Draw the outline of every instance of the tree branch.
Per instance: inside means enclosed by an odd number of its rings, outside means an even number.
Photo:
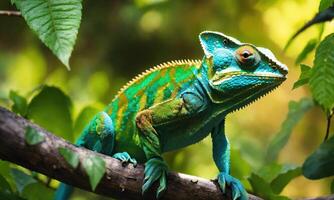
[[[21,16],[21,12],[17,11],[4,10],[0,10],[0,15],[15,16]]]
[[[50,177],[82,189],[90,191],[90,187],[88,178],[81,164],[75,171],[73,168],[72,169],[58,152],[58,148],[62,147],[70,149],[79,155],[81,163],[84,158],[88,156],[97,155],[104,159],[106,163],[106,172],[95,192],[99,194],[116,198],[127,199],[142,199],[141,190],[144,166],[139,164],[136,168],[131,164],[123,167],[120,161],[113,158],[89,150],[84,148],[79,148],[52,134],[23,118],[5,109],[0,107],[0,158],[17,164]],[[179,173],[170,172],[168,176],[168,188],[163,199],[220,199],[230,200],[230,194],[223,196],[216,182],[197,177]],[[44,141],[36,145],[28,145],[25,141],[25,129],[29,126],[44,134]],[[260,200],[260,198],[251,195],[250,200]],[[150,192],[148,199],[153,199],[154,193]]]
[[[111,197],[123,199],[142,199],[141,190],[144,166],[139,164],[136,168],[131,164],[124,166],[117,160],[108,156],[97,153],[84,148],[79,148],[52,134],[23,118],[18,116],[4,108],[0,107],[0,158],[17,164],[55,179],[85,190],[91,191],[88,178],[81,164],[75,169],[71,168],[58,152],[58,148],[62,147],[70,149],[79,155],[81,163],[85,157],[94,155],[99,156],[106,162],[106,173],[97,187],[95,193]],[[168,176],[168,188],[162,199],[214,199],[231,200],[230,189],[227,195],[223,195],[215,181],[206,180],[202,178],[174,172],[170,172]],[[25,141],[25,129],[29,126],[44,134],[44,141],[35,145],[28,145]],[[144,199],[154,199],[154,192],[150,192]],[[252,195],[248,195],[250,200],[261,200],[261,198]],[[322,200],[334,200],[334,196],[321,199]]]

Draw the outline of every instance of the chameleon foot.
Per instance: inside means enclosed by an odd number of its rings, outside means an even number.
[[[235,200],[248,200],[248,196],[246,191],[239,180],[233,177],[226,173],[221,172],[218,176],[218,182],[221,189],[224,194],[226,191],[226,185],[230,186],[232,190],[232,199]]]
[[[126,164],[131,163],[135,166],[137,165],[137,161],[133,158],[131,158],[129,154],[127,152],[123,152],[121,153],[117,153],[112,156],[112,157],[117,159],[121,161],[123,166],[128,165]]]
[[[167,179],[166,181],[167,172],[168,168],[166,164],[162,159],[163,158],[150,158],[145,164],[145,172],[144,170],[145,175],[144,179],[144,183],[142,187],[142,193],[145,194],[155,181],[159,180],[159,186],[156,192],[156,198],[159,199],[167,189]]]

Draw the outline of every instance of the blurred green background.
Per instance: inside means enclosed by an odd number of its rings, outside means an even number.
[[[29,98],[32,91],[42,84],[57,86],[70,96],[73,102],[73,120],[86,105],[101,109],[109,103],[120,87],[137,74],[153,66],[166,61],[181,59],[201,59],[203,55],[198,39],[198,34],[204,30],[219,31],[243,41],[270,48],[279,59],[289,67],[289,78],[281,87],[265,97],[242,110],[231,114],[227,117],[226,130],[232,145],[232,174],[242,179],[252,171],[261,170],[266,148],[270,140],[279,130],[288,110],[288,102],[308,95],[309,91],[305,86],[292,91],[292,86],[299,76],[299,67],[294,65],[295,59],[306,43],[310,39],[319,31],[317,26],[312,27],[295,40],[287,52],[283,53],[283,48],[290,36],[317,12],[319,2],[312,0],[219,0],[137,0],[131,1],[115,0],[111,1],[83,1],[83,16],[76,45],[70,62],[72,71],[67,70],[27,26],[21,17],[0,16],[0,104],[9,107],[8,93],[11,89]],[[314,108],[305,116],[293,131],[292,137],[279,157],[279,162],[301,165],[307,156],[321,143],[325,129],[325,116],[320,109]],[[176,152],[168,153],[166,157],[172,170],[208,178],[215,178],[217,170],[211,157],[211,140],[208,136],[204,141]],[[291,197],[309,197],[329,194],[328,180],[311,181],[300,177],[291,182],[283,191],[283,195]],[[103,197],[90,196],[81,191],[76,193],[74,199],[99,199]],[[15,10],[8,1],[0,1],[0,10]],[[333,29],[333,22],[326,26],[325,33]],[[312,64],[313,54],[304,63]]]

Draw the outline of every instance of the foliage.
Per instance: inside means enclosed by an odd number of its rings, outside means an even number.
[[[281,193],[286,185],[293,179],[301,175],[301,168],[299,167],[283,167],[280,173],[271,181],[271,185],[273,192],[277,194]]]
[[[55,134],[69,141],[74,142],[89,121],[99,110],[99,109],[94,106],[87,106],[82,109],[76,119],[74,124],[72,118],[72,101],[69,96],[64,93],[61,89],[53,86],[44,85],[40,88],[32,92],[38,94],[34,95],[29,103],[26,98],[17,94],[17,93],[10,91],[10,98],[13,102],[12,109],[15,112],[22,113],[22,115],[38,124],[42,127]],[[31,137],[27,141],[33,139],[43,139],[41,138],[31,138],[39,136],[38,134],[32,134],[38,131],[28,126],[27,131],[27,136]],[[23,104],[22,102],[27,105],[18,105]]]
[[[53,200],[54,198],[54,190],[50,188],[49,188],[44,185],[40,183],[32,183],[34,184],[29,184],[29,185],[25,187],[22,193],[22,197],[23,197],[28,200]]]
[[[275,163],[271,163],[263,166],[258,172],[252,172],[251,176],[248,179],[252,187],[253,191],[256,194],[266,199],[289,199],[279,195],[288,184],[292,180],[297,177],[301,175],[301,168],[293,166],[283,165]]]
[[[274,138],[271,142],[268,147],[266,159],[267,159],[267,162],[271,162],[278,159],[277,158],[278,154],[281,149],[286,145],[292,132],[292,130],[301,118],[313,105],[313,101],[309,99],[305,98],[303,99],[302,99],[298,102],[291,101],[289,104],[289,112],[286,119],[283,123],[281,127],[281,130],[276,134]]]
[[[334,165],[334,158],[333,154],[334,146],[334,136],[329,139],[320,145],[321,146],[307,158],[303,165],[303,173],[307,178],[312,179],[318,179],[334,175],[333,167]]]
[[[325,111],[330,112],[333,110],[334,106],[334,47],[334,34],[331,34],[322,41],[317,49],[314,62],[314,65],[312,69],[309,83],[312,94],[315,100],[323,107]]]
[[[287,49],[295,38],[300,34],[310,27],[316,24],[321,23],[328,21],[331,21],[334,17],[334,9],[333,0],[321,0],[320,3],[319,10],[317,14],[303,26],[293,35],[287,43],[285,47],[285,49]],[[310,51],[310,45],[306,45],[305,49],[304,50],[305,52]]]
[[[261,177],[253,173],[252,173],[250,177],[249,178],[250,183],[252,186],[254,192],[258,195],[268,200],[289,200],[289,198],[275,194],[272,189],[269,183]]]
[[[11,187],[7,181],[4,177],[0,175],[0,192],[3,193],[11,193],[13,192],[11,188]]]
[[[58,88],[48,86],[44,86],[38,94],[34,96],[29,104],[27,113],[27,117],[33,121],[49,131],[70,141],[73,139],[72,135],[73,129],[71,112],[72,106],[71,100],[69,98],[65,93]]]
[[[73,49],[77,35],[80,24],[81,18],[81,8],[82,10],[81,0],[59,0],[55,1],[45,0],[28,1],[22,0],[12,0],[20,11],[22,15],[31,29],[35,32],[43,43],[51,49],[53,53],[57,56],[64,65],[69,69],[69,59]]]
[[[334,34],[332,33],[321,41],[317,48],[315,53],[314,64],[312,68],[305,65],[301,65],[301,74],[299,80],[294,85],[294,89],[304,84],[308,84],[312,93],[312,97],[321,107],[327,116],[327,127],[324,144],[323,142],[319,148],[306,159],[303,165],[302,170],[304,176],[311,179],[319,179],[334,175],[332,170],[334,165],[333,157],[332,153],[334,149],[334,137],[326,141],[330,131],[330,124],[333,113],[334,105]],[[320,0],[319,11],[316,16],[303,26],[288,42],[287,47],[295,37],[312,25],[317,23],[321,23],[332,20],[334,16],[334,0]],[[304,52],[310,52],[314,45],[308,44],[301,54]],[[300,60],[298,57],[296,62]]]
[[[318,43],[318,40],[316,39],[311,39],[306,45],[302,51],[298,56],[295,62],[296,65],[300,64],[307,56],[310,53],[315,49]]]
[[[326,9],[334,4],[334,0],[321,0],[320,3],[319,7],[319,11],[322,11]]]
[[[13,112],[14,112],[21,115],[22,116],[26,116],[27,108],[27,101],[24,97],[20,95],[16,92],[14,91],[10,91],[9,97],[13,102],[12,108],[11,108]]]
[[[35,129],[31,127],[27,127],[26,130],[25,135],[25,139],[26,143],[30,145],[34,145],[39,143],[43,141],[44,140],[44,136],[43,134],[39,132]]]
[[[0,197],[1,199],[12,200],[27,200],[18,196],[19,195],[5,193],[0,193]]]
[[[309,79],[311,75],[311,67],[308,66],[304,64],[301,64],[300,67],[301,67],[301,71],[299,79],[294,83],[293,88],[294,89],[298,88],[299,87],[308,83],[309,81]]]
[[[100,181],[104,174],[106,169],[105,165],[105,161],[101,158],[96,156],[91,156],[93,157],[88,157],[84,159],[83,166],[89,178],[91,187],[93,192]]]
[[[280,166],[274,163],[265,166],[260,173],[262,176],[252,173],[249,179],[254,192],[266,199],[277,198],[271,194],[278,194],[282,191],[286,184],[294,178],[298,176],[303,172],[303,175],[309,178],[316,179],[334,175],[332,169],[334,165],[332,157],[332,153],[334,149],[334,140],[330,139],[322,144],[312,155],[308,157],[304,164],[302,169],[299,167],[287,170],[279,176],[272,180],[273,175],[279,171]],[[298,81],[295,82],[293,89],[295,89],[306,84],[310,86],[313,100],[320,105],[328,116],[328,123],[326,137],[329,132],[331,118],[334,106],[334,65],[334,43],[333,34],[329,34],[324,40],[322,40],[316,50],[313,68],[301,63],[301,73]],[[307,111],[314,106],[313,101],[305,98],[297,102],[289,102],[289,112],[286,119],[281,126],[281,130],[273,139],[269,144],[266,157],[266,161],[270,163],[277,160],[278,152],[285,146],[288,141],[293,128],[304,114]],[[319,13],[292,36],[285,48],[287,48],[295,38],[299,34],[304,31],[313,24],[331,20],[334,16],[334,12],[333,1],[321,0],[319,8]],[[318,43],[318,39],[311,39],[306,45],[295,61],[297,65],[304,60],[308,54],[314,50]],[[320,33],[320,39],[322,34],[323,28]],[[270,184],[268,181],[272,181]]]
[[[0,161],[0,165],[7,166],[9,172],[5,173],[3,169],[0,170],[0,199],[13,200],[34,200],[38,199],[43,200],[49,200],[53,199],[53,195],[54,191],[52,189],[48,188],[30,175],[24,172],[20,169],[12,167],[9,163],[4,161]],[[10,182],[14,182],[14,185],[10,184]]]
[[[16,187],[19,193],[22,193],[26,186],[33,183],[36,183],[36,180],[32,178],[32,177],[25,173],[19,170],[14,168],[15,169],[11,169],[11,173],[16,184]]]
[[[76,169],[79,163],[79,155],[71,150],[67,148],[59,147],[61,148],[58,148],[59,153],[60,153],[70,166],[74,168],[75,169]]]

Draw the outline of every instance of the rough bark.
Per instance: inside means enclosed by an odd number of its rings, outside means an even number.
[[[131,164],[124,166],[117,160],[107,156],[82,148],[77,147],[54,135],[43,129],[31,122],[5,109],[0,107],[0,158],[22,166],[34,171],[44,174],[50,177],[82,189],[90,191],[90,187],[88,178],[81,164],[74,170],[63,158],[58,152],[58,147],[64,147],[76,152],[80,157],[80,164],[86,156],[98,155],[106,162],[106,172],[104,176],[94,192],[106,196],[122,199],[142,199],[141,191],[144,165],[139,165],[135,167]],[[219,199],[230,200],[230,193],[223,195],[215,181],[205,179],[180,173],[170,172],[168,176],[168,189],[162,199]],[[34,128],[44,135],[44,141],[35,145],[28,145],[25,141],[25,131],[28,126]],[[144,199],[154,199],[154,192],[150,192]],[[332,197],[313,199],[314,200],[334,200],[333,195]],[[262,198],[250,195],[249,200],[259,200]]]

